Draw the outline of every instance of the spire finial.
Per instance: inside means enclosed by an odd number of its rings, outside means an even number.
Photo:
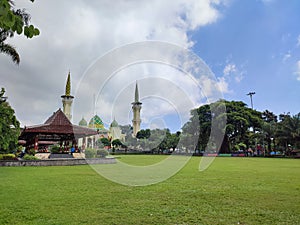
[[[71,87],[70,74],[70,70],[68,74],[66,86],[65,93],[66,96],[70,96],[71,92]]]
[[[136,80],[135,94],[135,102],[139,102],[139,98],[138,85],[137,81]]]

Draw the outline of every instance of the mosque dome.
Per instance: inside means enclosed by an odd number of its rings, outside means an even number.
[[[87,122],[82,116],[82,118],[79,123],[79,126],[83,126],[86,127],[87,126]]]
[[[89,126],[89,128],[100,129],[104,129],[104,125],[101,119],[98,115],[95,115],[94,118],[93,116],[89,122],[88,128]]]
[[[114,119],[110,126],[111,127],[118,127],[119,126],[116,120]]]

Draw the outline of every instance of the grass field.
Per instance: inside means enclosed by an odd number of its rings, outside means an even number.
[[[141,187],[134,187],[119,185],[103,178],[99,175],[89,166],[43,167],[0,167],[0,224],[300,224],[300,160],[290,159],[248,158],[216,158],[212,165],[203,172],[198,172],[199,158],[195,157],[177,174],[164,182],[153,185]],[[145,165],[160,161],[164,156],[141,156],[120,156],[120,160],[126,162],[137,165]]]

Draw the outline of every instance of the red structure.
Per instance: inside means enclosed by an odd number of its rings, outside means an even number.
[[[87,128],[75,125],[72,124],[64,113],[59,108],[53,115],[48,118],[44,124],[25,127],[21,133],[19,138],[19,142],[23,142],[23,144],[25,140],[25,145],[27,149],[33,148],[37,151],[39,148],[39,143],[46,143],[44,142],[53,143],[59,143],[62,149],[67,147],[71,145],[75,147],[77,143],[78,138],[81,138],[89,136],[96,135],[97,131]]]

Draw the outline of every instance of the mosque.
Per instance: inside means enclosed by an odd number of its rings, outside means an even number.
[[[110,125],[108,129],[105,128],[103,122],[100,117],[96,114],[87,122],[84,117],[80,120],[78,124],[79,126],[94,129],[98,133],[92,136],[80,138],[78,140],[78,147],[83,149],[87,147],[94,148],[96,141],[102,138],[106,138],[112,141],[118,139],[122,142],[125,142],[125,134],[123,134],[121,129],[118,123],[115,118]],[[133,133],[134,138],[140,130],[141,119],[140,116],[141,107],[142,103],[139,100],[139,96],[138,85],[136,82],[134,97],[134,102],[132,102],[133,117],[132,121]],[[71,112],[74,96],[71,95],[71,76],[69,71],[67,79],[65,90],[65,94],[61,96],[63,105],[63,112],[71,122],[72,117]]]

